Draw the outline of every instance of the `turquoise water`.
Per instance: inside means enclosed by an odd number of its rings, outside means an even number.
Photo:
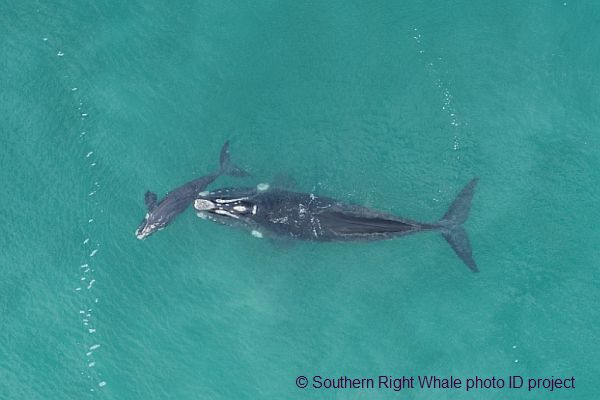
[[[3,0],[0,14],[2,87],[0,98],[2,146],[0,167],[3,232],[0,241],[0,399],[285,399],[289,398],[516,399],[595,399],[599,380],[600,290],[597,205],[600,198],[599,71],[600,4],[590,1],[421,2],[206,2],[28,1]],[[232,159],[252,173],[250,179],[223,178],[210,187],[258,184],[287,175],[299,191],[311,191],[420,220],[438,220],[463,185],[474,176],[481,177],[466,226],[481,273],[471,274],[439,235],[432,233],[383,242],[344,244],[301,243],[283,247],[230,228],[201,220],[189,209],[168,228],[141,242],[133,234],[144,214],[143,195],[147,188],[160,194],[216,168],[221,144],[230,138]],[[554,392],[520,390],[462,390],[298,389],[297,376],[367,377],[429,374],[462,377],[576,377],[576,389]]]

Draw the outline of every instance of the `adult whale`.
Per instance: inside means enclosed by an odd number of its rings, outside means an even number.
[[[270,235],[310,241],[351,241],[387,239],[419,232],[439,231],[463,262],[474,272],[478,272],[467,234],[462,225],[467,219],[475,187],[478,179],[474,177],[462,190],[441,219],[433,223],[419,222],[356,205],[343,203],[332,198],[317,196],[310,193],[299,193],[282,190],[269,190],[267,185],[262,184],[254,188],[230,188],[201,193],[195,201],[194,206],[200,216],[223,224],[241,227],[250,230],[254,236]]]
[[[189,182],[171,191],[159,202],[157,202],[157,195],[149,190],[145,194],[145,203],[147,210],[146,215],[135,232],[137,238],[141,240],[147,237],[158,230],[162,229],[175,219],[175,217],[184,211],[197,196],[199,192],[203,190],[211,183],[220,176],[224,174],[235,176],[247,176],[246,172],[231,163],[229,153],[229,141],[226,141],[221,149],[220,158],[220,167],[217,171]]]

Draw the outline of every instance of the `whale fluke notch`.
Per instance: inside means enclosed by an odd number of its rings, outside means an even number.
[[[480,272],[472,255],[472,251],[467,232],[462,226],[468,217],[475,188],[479,178],[473,178],[462,190],[438,223],[443,237],[447,241],[458,256],[473,272]]]

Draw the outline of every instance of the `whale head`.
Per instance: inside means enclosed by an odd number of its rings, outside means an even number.
[[[252,201],[252,197],[256,192],[256,188],[232,188],[228,189],[221,189],[208,193],[199,193],[193,204],[193,206],[200,218],[206,219],[227,225],[244,225],[253,226],[252,218],[256,213],[257,207]]]
[[[162,218],[158,218],[151,213],[147,213],[145,217],[141,222],[136,230],[135,234],[138,239],[142,240],[149,236],[153,233],[164,228],[166,223],[162,221]]]

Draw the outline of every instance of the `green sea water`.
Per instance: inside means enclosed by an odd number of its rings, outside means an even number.
[[[2,234],[0,238],[0,399],[596,399],[600,382],[600,276],[599,271],[600,127],[600,4],[595,1],[384,1],[380,2],[204,1],[0,1],[0,161]],[[133,233],[145,213],[142,196],[148,188],[163,196],[168,190],[217,168],[219,148],[229,138],[233,160],[251,172],[248,178],[221,177],[211,188],[272,182],[284,175],[298,191],[309,191],[419,220],[434,221],[441,217],[462,186],[475,176],[480,178],[467,228],[481,273],[470,273],[439,234],[427,233],[390,241],[340,244],[306,243],[284,246],[197,218],[190,208],[167,228],[140,242]],[[576,388],[553,392],[499,389],[463,390],[297,388],[297,376],[330,378],[435,375],[445,377],[575,377]]]

